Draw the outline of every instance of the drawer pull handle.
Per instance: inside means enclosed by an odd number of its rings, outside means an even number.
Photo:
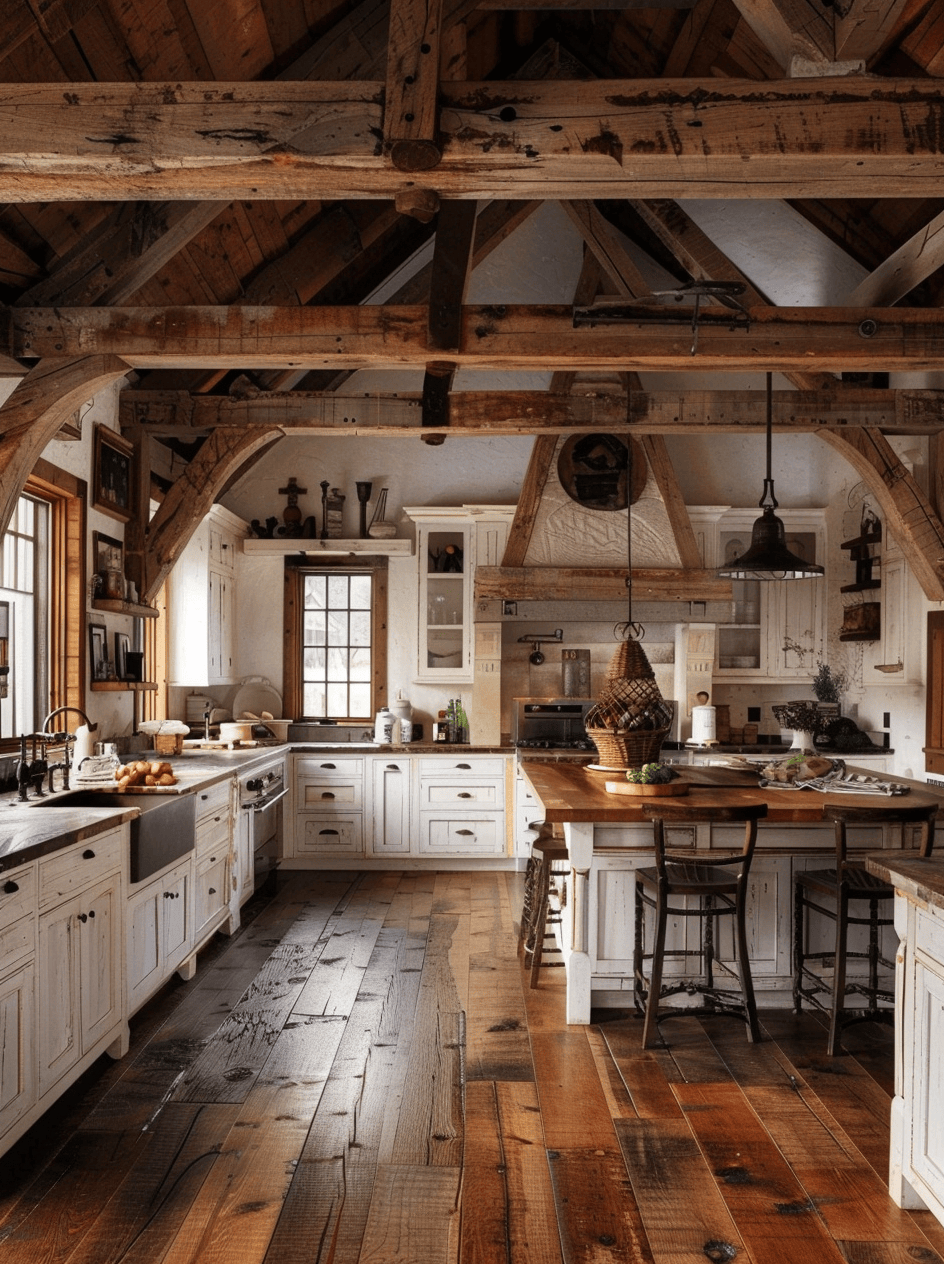
[[[335,763],[322,763],[320,766],[321,768],[333,770],[337,767]]]
[[[15,893],[20,889],[18,884],[12,880],[8,880],[4,885],[3,889],[4,893],[9,894]]]
[[[217,893],[215,888],[210,887],[208,890],[208,894],[210,895],[214,895]]]
[[[78,920],[83,924],[87,922],[88,918],[85,913],[80,913],[78,916]]]
[[[465,836],[472,836],[474,833],[474,831],[467,829],[457,829],[456,832],[458,835]]]
[[[339,831],[334,829],[323,829],[319,832],[319,836],[337,836],[339,833]]]
[[[211,856],[210,859],[210,863],[215,863],[217,858],[215,856]]]
[[[459,792],[457,797],[464,799],[470,799],[474,797],[472,793],[468,792]]]
[[[82,854],[82,859],[93,859],[96,857],[96,853],[91,849],[86,849]]]
[[[401,770],[399,766],[395,764],[389,764],[386,766],[387,770],[393,771],[400,772]]]
[[[335,795],[333,792],[325,791],[321,794],[321,800],[331,800],[335,799]]]
[[[95,917],[95,910],[93,909],[91,910],[90,910],[88,915],[90,919],[94,919]]]
[[[460,769],[467,770],[471,769],[471,765],[464,763],[459,763],[455,766]]]

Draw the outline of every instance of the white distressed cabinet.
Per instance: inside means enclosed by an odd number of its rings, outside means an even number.
[[[411,850],[412,762],[409,757],[390,757],[378,756],[369,758],[370,776],[370,809],[368,817],[370,824],[370,853],[375,856],[408,856]]]
[[[365,762],[364,757],[326,754],[322,756],[296,756],[294,774],[294,855],[299,857],[338,856],[362,856],[364,849],[363,813]]]
[[[35,1009],[36,865],[31,864],[0,876],[0,1138],[10,1130],[33,1106],[37,1097],[37,1085],[35,1051]]]
[[[115,830],[61,851],[39,862],[39,903],[37,975],[38,1011],[39,1098],[72,1069],[85,1065],[122,1032],[124,1011],[121,929],[122,866],[127,845],[127,830]]]
[[[127,986],[128,1014],[134,1013],[188,957],[192,949],[193,895],[193,876],[192,861],[189,856],[167,872],[147,883],[128,898],[126,909],[127,927]]]
[[[231,906],[233,859],[233,817],[235,809],[234,783],[227,779],[197,793],[194,858],[194,949],[219,928],[231,934],[235,924]]]
[[[475,565],[497,565],[501,561],[514,507],[465,505],[458,507],[404,507],[404,512],[416,525],[417,597],[417,681],[443,684],[470,683],[474,680],[473,594]]]
[[[417,846],[419,855],[458,856],[499,856],[505,853],[504,807],[505,791],[505,758],[500,756],[453,755],[417,757],[418,822]]]
[[[247,529],[242,520],[216,504],[197,528],[170,574],[168,582],[168,678],[170,684],[185,686],[210,686],[235,683],[238,677],[235,656],[236,610],[236,555]]]
[[[731,621],[717,623],[715,678],[724,681],[744,680],[758,683],[809,682],[818,661],[825,656],[826,618],[826,582],[824,576],[799,581],[732,581]],[[706,566],[715,567],[743,552],[750,543],[752,524],[759,515],[757,509],[693,509],[690,513]],[[784,523],[788,546],[809,561],[822,562],[825,555],[825,530],[823,510],[777,510]]]

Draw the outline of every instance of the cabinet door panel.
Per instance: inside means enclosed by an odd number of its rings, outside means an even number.
[[[165,971],[169,974],[188,955],[191,945],[190,873],[188,869],[175,878],[168,877],[164,882],[162,895]]]
[[[121,977],[118,939],[119,921],[117,909],[118,880],[114,877],[94,891],[82,896],[79,915],[80,939],[80,1001],[83,1035],[83,1053],[87,1050],[113,1026],[120,1013],[119,981]]]
[[[372,774],[371,835],[371,852],[375,855],[398,854],[409,854],[411,841],[410,820],[410,761],[379,759],[373,762]]]
[[[940,1054],[944,1037],[944,965],[936,964],[933,968],[920,959],[915,964],[915,1030],[911,1050],[913,1061],[914,1093],[914,1125],[910,1131],[911,1167],[936,1193],[944,1190],[944,1070]]]
[[[161,921],[163,886],[162,882],[156,882],[137,894],[128,904],[127,953],[126,967],[129,1004],[132,1008],[147,996],[156,985],[162,962],[161,944],[162,932]]]
[[[40,917],[39,924],[39,950],[37,980],[39,1011],[38,1039],[39,1061],[39,1093],[41,1097],[80,1057],[79,1017],[77,1009],[78,985],[77,901],[72,901]]]
[[[0,982],[0,1137],[35,1103],[36,1093],[34,1046],[34,964],[29,960]]]

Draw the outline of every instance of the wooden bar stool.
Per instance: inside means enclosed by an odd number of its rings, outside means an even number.
[[[880,916],[880,905],[894,899],[893,887],[866,871],[863,861],[847,859],[847,826],[852,825],[898,824],[903,832],[916,826],[920,829],[920,856],[929,856],[933,850],[936,806],[879,808],[839,804],[826,806],[823,817],[834,822],[836,857],[834,869],[797,871],[794,881],[793,992],[795,1013],[801,1013],[803,999],[830,1017],[826,1052],[832,1057],[841,1051],[841,1031],[851,1024],[869,1020],[894,1023],[894,984],[880,986],[879,966],[894,971],[894,961],[881,955],[880,930],[893,924],[892,909]],[[835,922],[834,947],[827,951],[808,950],[809,922],[805,911],[809,909]],[[868,926],[868,946],[863,950],[851,951],[847,943],[850,926]],[[866,979],[848,979],[847,966],[850,960],[865,960],[868,964]],[[865,997],[865,1005],[853,1007],[845,1005],[850,994]],[[810,967],[809,962],[819,962],[820,972]],[[852,915],[850,907],[862,909],[860,915]]]
[[[551,878],[554,863],[569,860],[568,851],[562,839],[554,835],[551,825],[542,822],[531,845],[531,854],[525,876],[525,888],[519,936],[519,949],[523,949],[526,961],[530,958],[530,987],[536,989],[542,965],[559,967],[564,965],[563,960],[544,962],[543,957],[546,939],[554,933],[548,928],[562,921],[560,912],[552,909],[550,903]]]
[[[758,821],[767,814],[767,804],[756,802],[738,805],[694,806],[677,799],[642,801],[642,814],[652,820],[656,866],[635,871],[634,998],[637,1010],[644,1014],[643,1049],[653,1046],[660,1020],[686,1013],[727,1013],[744,1019],[751,1043],[761,1039],[748,955],[745,914],[749,872],[756,841]],[[740,852],[667,851],[665,833],[667,824],[744,823],[744,839]],[[699,947],[665,948],[668,920],[678,918],[700,918]],[[716,921],[719,916],[733,916],[736,971],[716,957]],[[701,966],[700,978],[662,983],[665,959],[698,956]],[[660,1007],[663,999],[684,992],[704,995],[705,1004],[697,1007]],[[645,908],[655,910],[652,952],[645,952]],[[738,991],[715,987],[715,968],[738,981]],[[645,975],[645,962],[651,962],[648,981]]]

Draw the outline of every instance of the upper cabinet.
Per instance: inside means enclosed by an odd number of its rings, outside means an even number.
[[[247,531],[246,524],[221,506],[215,504],[194,533],[170,575],[168,582],[169,649],[169,684],[185,686],[209,686],[235,683],[238,678],[235,659],[236,605],[236,554]]]
[[[745,679],[757,682],[809,681],[825,651],[826,578],[818,577],[800,580],[768,581],[732,581],[731,620],[717,624],[715,677],[727,680]],[[757,509],[721,509],[691,513],[707,567],[717,566],[744,552],[750,544],[752,526],[758,515]],[[825,555],[825,520],[821,510],[777,510],[783,520],[790,549],[811,562],[822,562]]]
[[[496,565],[500,563],[514,510],[513,506],[463,506],[459,507],[405,507],[404,512],[416,525],[416,548],[418,583],[417,680],[422,682],[471,683],[474,677],[472,619],[474,575],[476,565]]]

